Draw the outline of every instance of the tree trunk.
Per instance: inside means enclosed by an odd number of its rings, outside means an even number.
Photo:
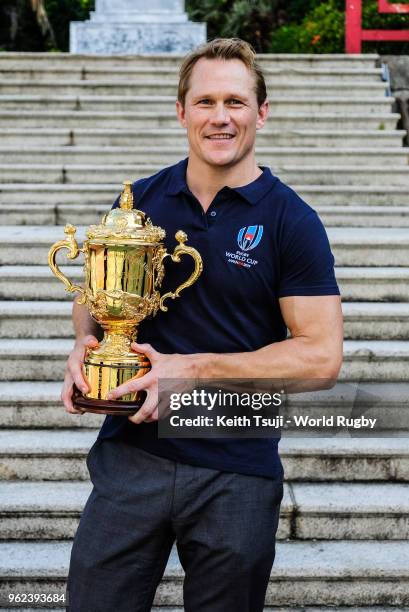
[[[9,30],[10,40],[13,48],[18,30],[18,22],[19,24],[18,15],[18,11],[17,7],[13,6],[8,6],[4,9],[10,20],[10,28]]]
[[[31,8],[35,14],[37,23],[46,42],[52,47],[56,47],[56,41],[54,32],[51,24],[48,17],[46,9],[44,4],[44,0],[30,0]]]

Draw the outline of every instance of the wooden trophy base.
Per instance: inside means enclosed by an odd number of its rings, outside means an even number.
[[[76,409],[91,413],[124,416],[129,416],[135,414],[143,404],[147,393],[143,391],[141,393],[141,398],[136,401],[100,400],[85,397],[74,387],[73,404]]]

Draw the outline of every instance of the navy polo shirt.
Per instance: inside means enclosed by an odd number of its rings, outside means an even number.
[[[188,234],[188,243],[199,251],[203,260],[203,272],[197,282],[182,292],[179,300],[167,300],[169,310],[141,323],[138,342],[149,342],[157,351],[165,353],[229,353],[253,351],[271,343],[283,341],[288,333],[280,311],[278,298],[288,296],[340,295],[334,275],[334,261],[325,230],[316,212],[266,168],[256,180],[246,186],[237,188],[224,187],[217,193],[206,213],[186,184],[187,158],[148,178],[136,181],[133,186],[134,206],[147,214],[153,222],[166,230],[165,245],[170,253],[176,245],[175,234],[180,228]],[[107,415],[99,434],[100,438],[121,436],[145,451],[185,463],[221,470],[281,479],[283,471],[278,452],[278,439],[173,439],[157,438],[157,423],[132,424],[126,417]],[[192,259],[184,256],[179,264],[167,263],[161,293],[173,290],[187,278],[193,268]],[[119,197],[113,206],[118,206]]]

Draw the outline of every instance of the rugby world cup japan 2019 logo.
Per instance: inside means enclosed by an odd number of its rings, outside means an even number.
[[[253,249],[258,246],[261,240],[263,233],[263,225],[254,225],[250,226],[241,228],[238,234],[237,238],[237,242],[240,248],[244,251],[248,251]]]
[[[234,253],[232,252],[226,251],[226,255],[228,262],[242,267],[249,268],[257,264],[259,262],[248,255],[248,251],[255,249],[260,243],[263,235],[263,225],[252,225],[240,229],[237,235],[237,243],[240,249]]]

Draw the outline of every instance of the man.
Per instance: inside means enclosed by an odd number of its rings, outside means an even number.
[[[184,293],[179,301],[141,326],[140,343],[132,346],[149,357],[153,369],[141,379],[128,381],[109,395],[113,400],[130,391],[145,390],[148,398],[133,417],[107,417],[87,460],[94,488],[85,507],[73,546],[68,586],[71,612],[149,611],[175,539],[184,572],[184,605],[187,612],[261,612],[275,552],[275,537],[282,494],[283,473],[276,439],[158,439],[158,380],[201,378],[336,379],[342,362],[342,320],[339,293],[333,270],[333,259],[324,229],[315,212],[267,169],[256,166],[254,138],[267,119],[268,109],[264,79],[249,45],[237,39],[218,39],[192,52],[182,64],[176,111],[189,139],[189,158],[133,185],[135,205],[167,231],[167,247],[173,250],[175,230],[183,229],[203,258],[204,270],[198,281]],[[74,413],[71,397],[74,382],[84,393],[88,389],[81,370],[85,347],[97,342],[98,331],[84,306],[75,305],[73,316],[77,342],[69,358],[62,396],[67,410]],[[163,291],[175,288],[186,275],[187,261],[167,268]]]

